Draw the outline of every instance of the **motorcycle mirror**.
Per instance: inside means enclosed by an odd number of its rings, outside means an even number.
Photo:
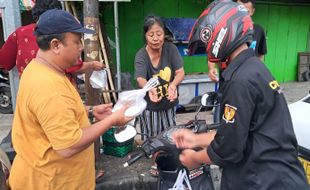
[[[201,105],[206,106],[207,106],[207,100],[209,96],[208,94],[204,94],[201,99]]]

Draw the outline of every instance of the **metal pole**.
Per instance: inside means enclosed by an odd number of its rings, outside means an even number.
[[[5,41],[7,39],[9,35],[15,31],[20,25],[21,27],[21,18],[20,14],[19,1],[17,0],[9,0],[11,1],[5,0],[0,0],[0,7],[3,8],[3,14],[2,18],[3,22],[3,29]],[[19,83],[19,77],[18,72],[16,66],[9,72],[9,75],[11,91],[12,100],[13,110],[15,110],[16,102],[16,97],[18,89]]]
[[[117,90],[121,90],[121,78],[120,71],[121,73],[120,64],[120,56],[119,39],[119,31],[118,14],[118,2],[115,1],[114,4],[114,14],[115,30],[115,34],[116,50],[116,55],[117,71]]]
[[[4,39],[6,40],[10,34],[14,32],[20,25],[21,27],[21,19],[19,5],[19,1],[17,0],[0,0],[0,7],[2,8],[3,12],[2,14],[3,26]],[[16,99],[19,83],[19,79],[18,72],[16,66],[9,72],[10,85],[11,89],[11,97],[13,109],[15,112],[16,103]],[[15,155],[15,151],[12,147],[11,133],[11,129],[9,133],[2,141],[1,144],[2,149],[6,152],[10,160],[12,161]]]

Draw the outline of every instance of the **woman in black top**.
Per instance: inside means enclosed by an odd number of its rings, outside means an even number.
[[[147,134],[147,137],[155,136],[168,127],[176,124],[175,117],[175,107],[178,103],[177,85],[183,80],[184,76],[183,61],[175,45],[169,42],[165,42],[164,24],[159,17],[152,15],[145,18],[143,27],[145,44],[137,53],[135,59],[135,76],[139,86],[142,88],[150,78],[157,76],[160,82],[160,85],[153,89],[146,95],[147,107],[140,117],[142,132],[143,133]]]

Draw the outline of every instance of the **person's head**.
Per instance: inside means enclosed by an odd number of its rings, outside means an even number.
[[[253,24],[251,18],[247,12],[246,8],[242,5],[239,5],[229,0],[218,0],[220,1],[215,1],[208,6],[199,17],[194,25],[190,34],[189,41],[189,54],[194,54],[199,43],[203,42],[205,45],[207,55],[210,62],[226,62],[234,51],[242,45],[246,43],[250,43],[253,38]]]
[[[39,19],[40,15],[44,13],[46,11],[52,9],[62,9],[62,7],[61,3],[57,0],[36,0],[36,2],[33,8],[32,9],[32,16],[35,22],[36,21]]]
[[[244,5],[247,9],[251,17],[254,13],[255,11],[255,0],[233,0],[236,2]]]
[[[86,33],[93,34],[95,31],[88,29],[84,28],[80,23],[74,16],[67,12],[62,10],[56,9],[51,9],[53,10],[48,10],[41,15],[37,23],[35,30],[36,39],[40,50],[44,52],[50,51],[57,58],[69,63],[74,63],[78,60],[83,49],[81,42],[81,34]]]
[[[148,15],[144,20],[143,31],[143,35],[146,43],[149,47],[153,49],[157,49],[161,48],[164,42],[165,35],[164,28],[164,24],[162,20],[157,16],[153,15]]]

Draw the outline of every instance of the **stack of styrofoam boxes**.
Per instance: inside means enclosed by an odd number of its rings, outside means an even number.
[[[310,79],[310,52],[299,52],[298,55],[298,81],[309,81]]]

